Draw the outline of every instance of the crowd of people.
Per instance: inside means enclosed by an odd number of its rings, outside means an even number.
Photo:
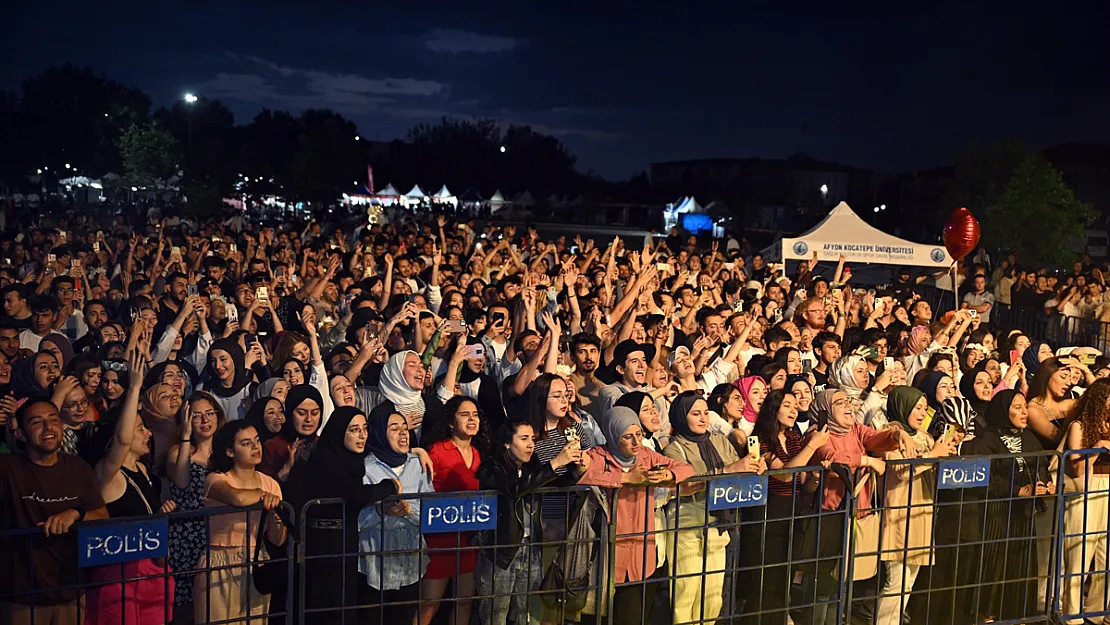
[[[854,289],[842,261],[829,275],[807,260],[792,275],[729,244],[677,234],[644,243],[540,236],[536,231],[430,217],[354,228],[232,219],[101,224],[71,213],[2,237],[0,344],[0,605],[5,623],[179,624],[259,620],[289,588],[260,593],[257,562],[304,534],[306,620],[331,623],[343,609],[362,621],[428,625],[443,611],[457,624],[597,622],[604,604],[619,624],[714,622],[723,617],[766,623],[835,623],[847,532],[860,554],[853,578],[875,581],[874,623],[899,625],[905,617],[956,624],[1022,618],[1045,604],[1057,474],[1044,451],[1110,447],[1110,360],[1087,346],[1051,346],[1014,329],[991,325],[986,275],[971,274],[975,287],[960,309],[936,319],[907,272],[886,288]],[[1063,487],[1077,493],[1062,514],[1074,536],[1064,540],[1064,610],[1105,611],[1105,527],[1109,466],[1096,455],[1066,456]],[[79,521],[171,514],[168,557],[79,571],[71,532]],[[496,531],[465,534],[421,534],[421,493],[496,491]],[[609,558],[596,550],[568,557],[567,537],[589,536],[594,519],[616,523],[616,542],[607,564],[617,588],[610,602],[579,600],[566,569],[572,560]],[[991,454],[990,485],[945,508],[936,488],[936,459]],[[768,503],[733,514],[709,509],[704,475],[767,474]],[[33,541],[2,532],[42,527]],[[916,602],[922,589],[934,589],[932,601]]]

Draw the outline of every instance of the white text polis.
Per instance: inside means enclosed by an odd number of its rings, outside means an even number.
[[[80,528],[78,533],[79,555],[79,567],[86,567],[120,563],[149,558],[162,558],[168,555],[168,520],[162,519],[107,525],[98,525]]]
[[[938,489],[957,489],[987,486],[990,478],[990,459],[963,459],[943,462],[939,465],[939,472]],[[921,470],[923,466],[916,469]]]
[[[497,516],[497,498],[493,493],[466,497],[430,497],[422,500],[421,529],[422,533],[436,533],[491,530],[496,528]]]
[[[716,479],[708,484],[708,509],[713,511],[765,505],[768,492],[768,480],[767,476],[751,475],[747,475]]]

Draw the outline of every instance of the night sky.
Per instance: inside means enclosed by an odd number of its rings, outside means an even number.
[[[0,88],[17,89],[22,79],[63,61],[86,65],[146,91],[159,107],[188,91],[223,100],[244,123],[261,108],[329,107],[355,120],[363,137],[382,140],[403,137],[408,127],[447,116],[496,118],[507,123],[525,123],[561,138],[579,158],[579,167],[617,180],[646,169],[652,161],[708,157],[783,157],[802,150],[824,160],[891,171],[950,164],[968,142],[1014,137],[1039,148],[1062,142],[1110,142],[1110,3],[828,2],[412,2],[81,2],[22,2],[6,9],[8,25],[1,40]]]

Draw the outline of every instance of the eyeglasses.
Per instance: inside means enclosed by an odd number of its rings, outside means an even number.
[[[834,407],[840,407],[845,406],[851,404],[850,399],[846,398],[842,398],[833,401],[831,405]]]
[[[572,396],[566,393],[558,392],[556,393],[549,393],[548,399],[562,400],[563,399],[568,399]]]
[[[72,411],[86,408],[91,404],[88,398],[74,402],[68,402],[63,404],[63,408],[69,411]]]
[[[128,366],[126,362],[120,362],[102,361],[101,366],[106,370],[118,372],[125,372],[128,370]]]
[[[200,420],[207,421],[216,419],[218,415],[215,410],[209,410],[204,412],[193,412],[191,417],[195,420]]]

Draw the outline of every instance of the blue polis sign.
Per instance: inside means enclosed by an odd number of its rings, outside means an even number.
[[[100,566],[150,558],[165,558],[168,553],[168,520],[158,519],[88,527],[78,529],[79,567]]]
[[[990,459],[962,459],[957,460],[941,462],[938,468],[939,472],[938,489],[957,489],[987,486],[990,478]]]
[[[713,511],[765,505],[768,491],[768,476],[748,475],[723,478],[711,481],[708,487],[708,510]]]
[[[421,528],[422,533],[436,533],[490,530],[496,529],[497,517],[497,496],[492,494],[462,497],[437,497],[425,499],[422,503]]]

